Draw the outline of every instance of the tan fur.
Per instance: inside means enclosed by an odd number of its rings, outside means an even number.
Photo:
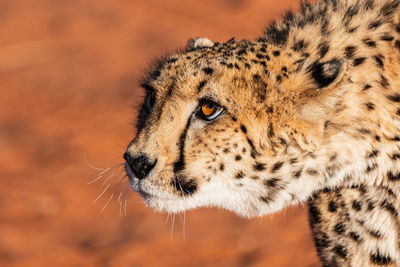
[[[400,9],[398,0],[333,1],[326,0],[316,4],[304,4],[299,15],[287,14],[284,20],[267,28],[265,37],[255,41],[231,40],[222,44],[214,44],[208,39],[190,40],[188,49],[166,58],[151,70],[144,82],[148,97],[154,96],[154,106],[142,108],[139,118],[139,133],[127,149],[127,155],[136,160],[144,154],[153,167],[146,177],[138,178],[127,164],[133,189],[140,192],[147,205],[159,210],[173,212],[203,206],[218,206],[248,217],[264,215],[305,200],[310,200],[310,220],[320,257],[326,266],[389,266],[400,265],[400,253],[398,239],[398,224],[400,169],[400,79],[398,74],[400,61]],[[224,108],[222,115],[208,123],[199,117],[199,106],[204,99],[212,100]],[[328,209],[331,202],[339,204],[334,211]]]

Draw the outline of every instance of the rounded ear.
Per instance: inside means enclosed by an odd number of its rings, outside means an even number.
[[[213,47],[214,45],[214,43],[210,40],[208,38],[204,38],[205,37],[201,38],[193,38],[189,40],[186,49],[188,51],[192,51],[198,49],[209,47]]]
[[[335,82],[339,81],[344,72],[345,67],[346,67],[342,60],[337,59],[333,59],[325,62],[320,62],[316,61],[307,69],[311,74],[314,83],[320,89],[327,87],[331,85]]]

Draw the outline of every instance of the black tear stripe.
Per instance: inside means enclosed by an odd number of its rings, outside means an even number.
[[[185,157],[184,153],[184,149],[187,132],[190,125],[192,119],[192,115],[190,115],[184,129],[181,134],[179,140],[179,156],[178,160],[174,163],[173,172],[174,170],[175,175],[180,171],[184,169],[185,165],[184,158]]]

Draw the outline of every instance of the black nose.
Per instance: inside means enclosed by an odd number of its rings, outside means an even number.
[[[129,153],[125,153],[124,155],[124,159],[125,159],[137,178],[141,180],[145,178],[148,174],[154,167],[156,163],[156,161],[152,162],[150,160],[146,155],[141,155],[137,157],[132,157]]]

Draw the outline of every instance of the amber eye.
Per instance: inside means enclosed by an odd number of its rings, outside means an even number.
[[[200,107],[200,117],[205,120],[210,121],[215,119],[222,113],[223,109],[223,108],[216,104],[212,102],[207,101],[207,102],[202,103]]]
[[[203,104],[201,107],[201,109],[203,116],[208,116],[212,115],[215,111],[216,109],[215,105],[214,105],[210,103],[206,103],[208,104]]]

